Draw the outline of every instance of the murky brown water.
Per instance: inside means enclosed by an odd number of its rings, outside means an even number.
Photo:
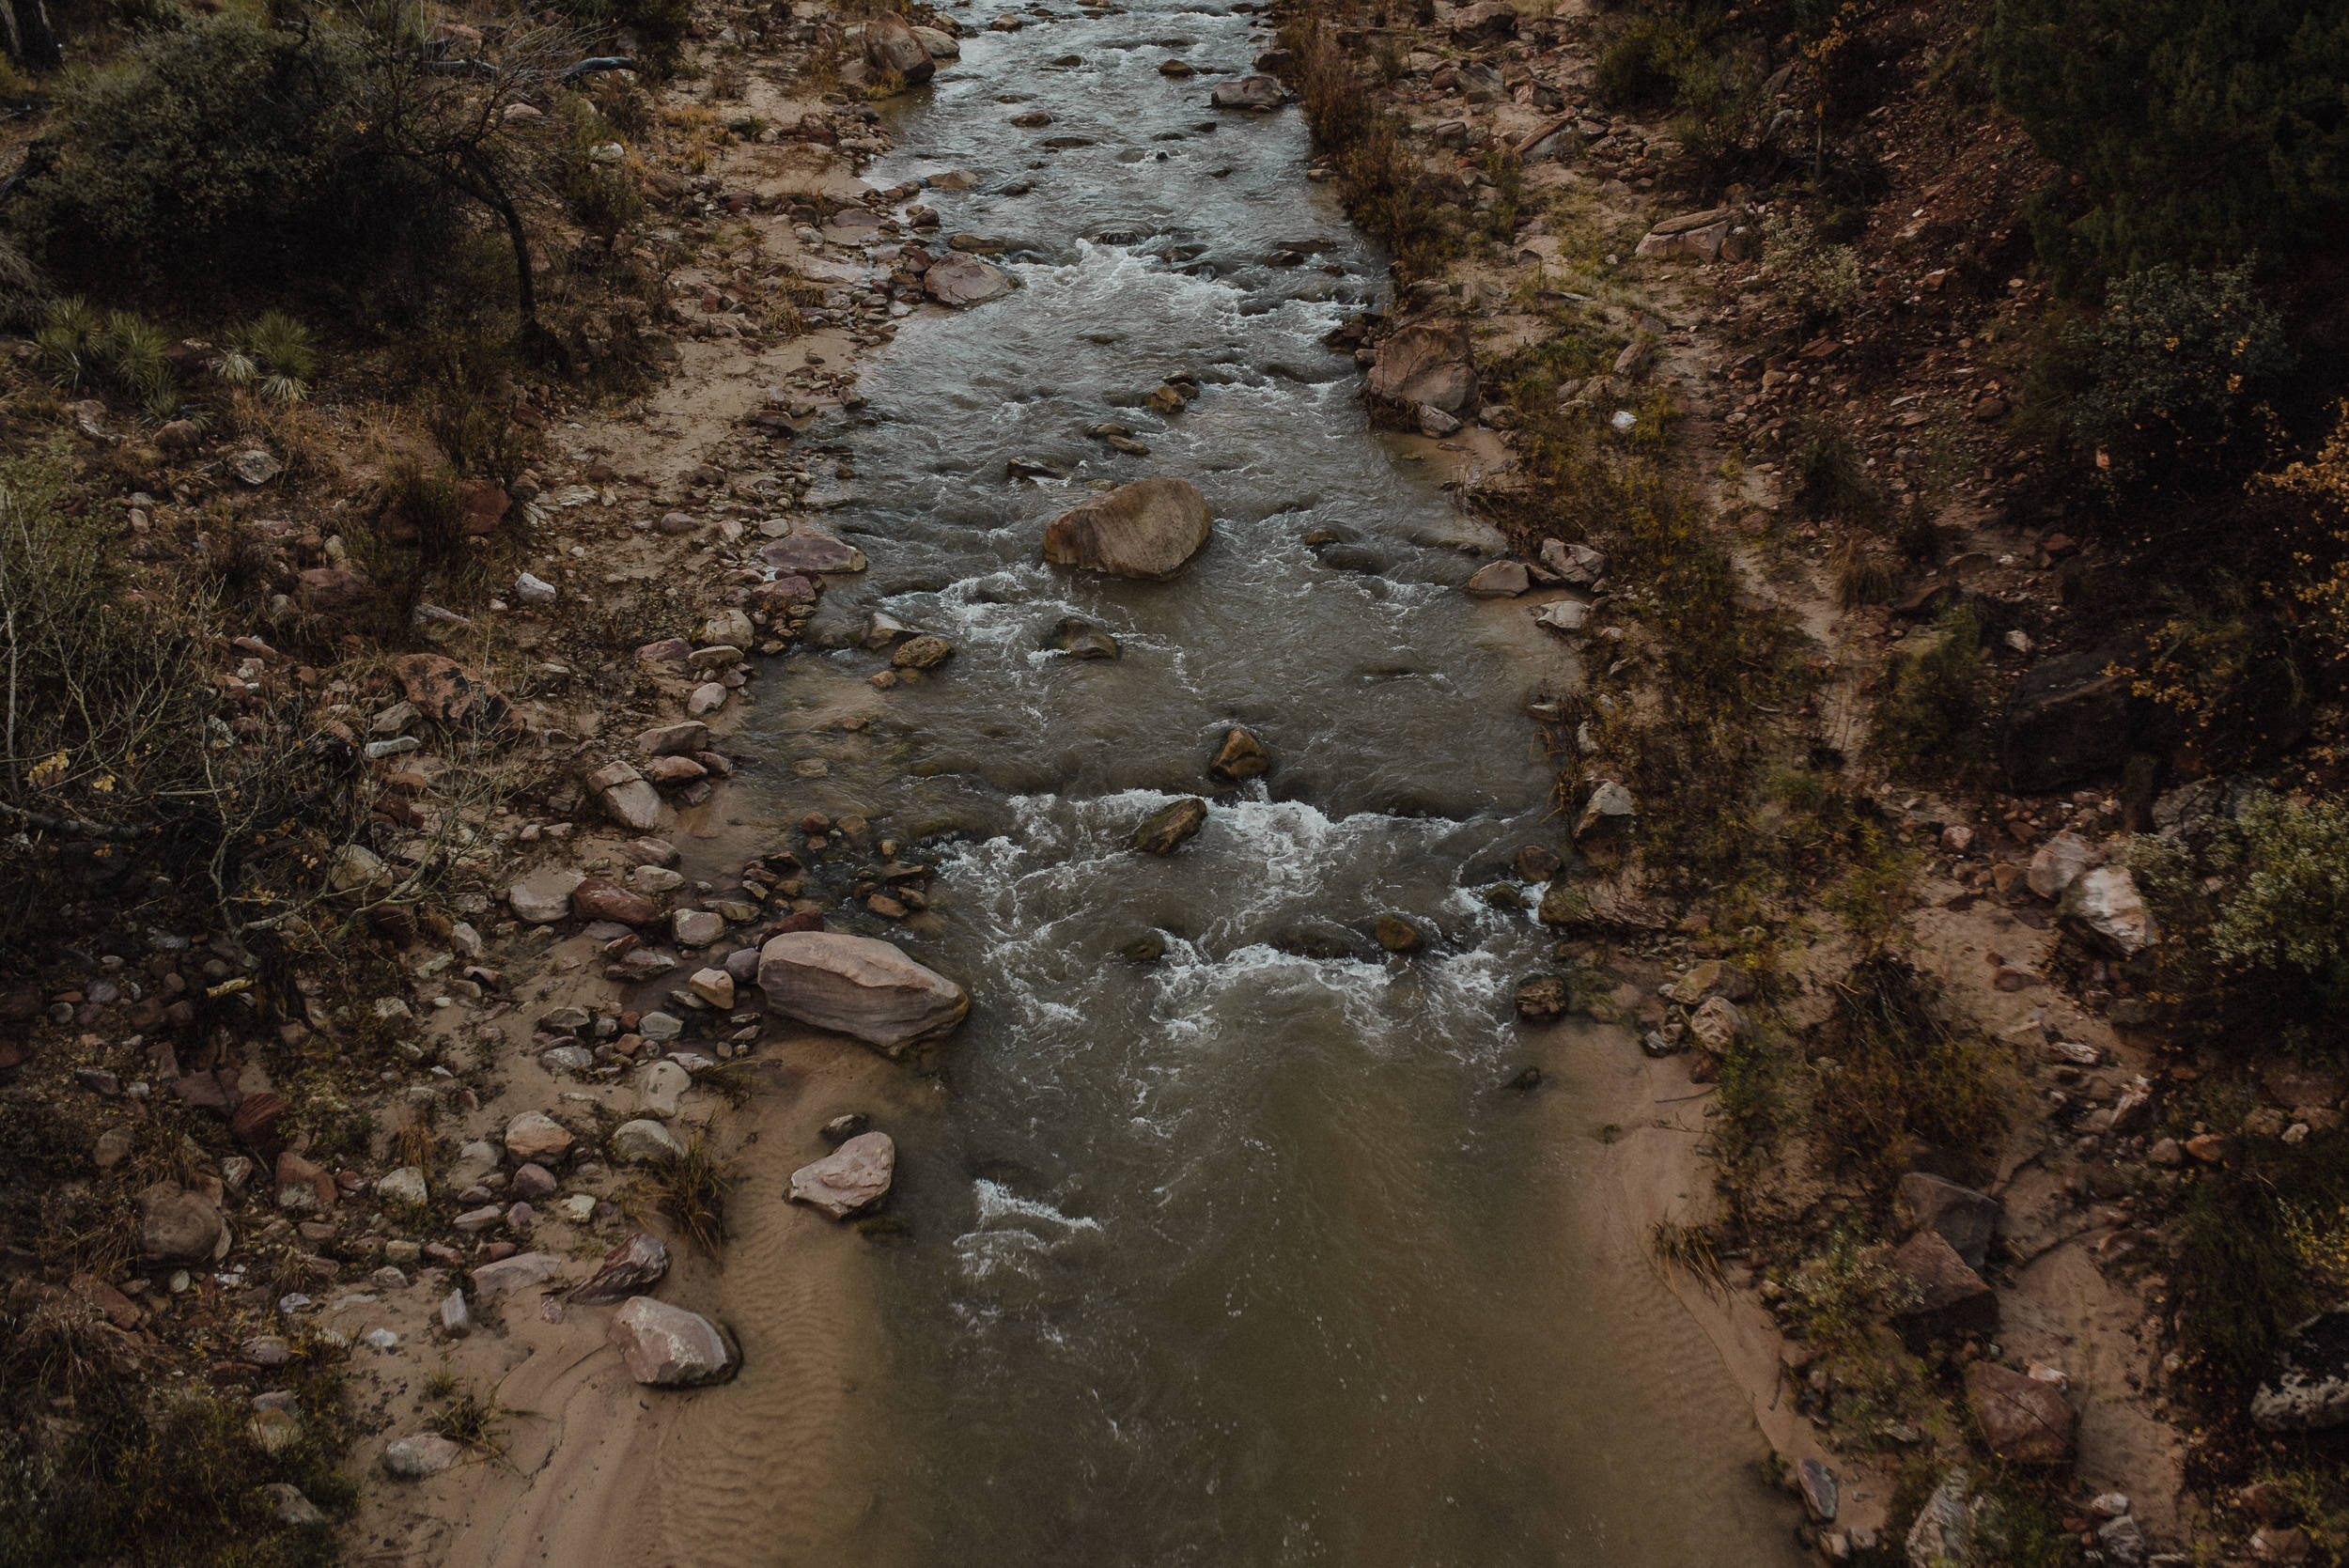
[[[1752,1478],[1761,1445],[1739,1396],[1607,1206],[1595,1128],[1634,1115],[1621,1042],[1517,1025],[1507,997],[1549,947],[1530,916],[1486,901],[1519,844],[1556,837],[1542,813],[1550,775],[1517,709],[1530,685],[1568,674],[1515,606],[1478,607],[1456,593],[1480,531],[1364,423],[1353,364],[1315,340],[1380,292],[1381,269],[1305,172],[1307,137],[1294,109],[1266,120],[1214,114],[1206,78],[1166,80],[1161,59],[1243,70],[1268,39],[1248,17],[1147,5],[967,39],[963,64],[895,112],[908,147],[871,179],[967,167],[981,189],[936,196],[946,228],[1016,237],[1029,247],[1012,298],[955,318],[917,318],[864,377],[870,408],[832,437],[858,471],[831,520],[871,556],[867,579],[829,598],[825,625],[849,631],[879,607],[960,650],[941,677],[879,698],[862,682],[885,658],[857,649],[801,655],[765,682],[752,737],[771,819],[856,809],[901,837],[947,832],[933,931],[890,934],[974,991],[978,1007],[946,1050],[936,1110],[892,1115],[908,1239],[861,1246],[885,1349],[840,1421],[879,1479],[863,1521],[838,1540],[776,1542],[772,1561],[1052,1564],[1639,1565],[1796,1562],[1783,1507]],[[1076,581],[1036,564],[1041,525],[1095,478],[1191,476],[1220,519],[1208,551],[1172,585]],[[1221,798],[1206,830],[1169,862],[1129,853],[1133,825],[1173,796],[1208,790],[1205,760],[1236,720],[1273,748],[1269,779]],[[1066,614],[1097,621],[1125,644],[1119,662],[1074,662],[1038,648]],[[1410,962],[1388,961],[1364,936],[1381,911],[1411,915],[1435,939]],[[1178,370],[1203,385],[1190,411],[1163,419],[1133,405]],[[1131,425],[1153,454],[1120,458],[1081,432],[1105,418]],[[1069,466],[1068,484],[1007,481],[1012,456]],[[1331,241],[1304,267],[1268,264],[1283,241]],[[1529,1061],[1553,1075],[1533,1097],[1498,1088]],[[1135,964],[1120,949],[1155,932],[1164,957]],[[881,715],[861,735],[834,722],[857,704]],[[1047,132],[1005,123],[1033,106],[1056,116]],[[749,1420],[731,1444],[738,1464],[762,1441]],[[756,1291],[733,1304],[756,1336]]]

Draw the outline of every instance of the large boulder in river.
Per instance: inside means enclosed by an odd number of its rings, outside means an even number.
[[[1051,565],[1158,581],[1172,580],[1207,541],[1212,528],[1212,515],[1201,492],[1186,479],[1159,475],[1129,483],[1065,512],[1046,526],[1042,557]]]
[[[1205,800],[1188,796],[1148,816],[1136,831],[1134,846],[1137,851],[1162,857],[1173,853],[1204,827],[1208,813]]]
[[[1477,383],[1469,334],[1461,322],[1429,321],[1406,326],[1380,343],[1367,379],[1367,390],[1373,398],[1413,411],[1424,405],[1453,415],[1474,407]]]
[[[1217,85],[1210,94],[1213,107],[1263,113],[1278,109],[1287,95],[1277,79],[1265,75],[1249,75]]]
[[[947,306],[961,308],[1001,298],[1011,290],[1009,278],[1002,270],[973,255],[951,251],[930,263],[923,275],[924,287],[933,300]]]
[[[894,1056],[915,1041],[950,1031],[964,1019],[971,1003],[961,986],[910,958],[888,941],[828,932],[789,932],[771,938],[761,950],[756,980],[771,1011],[816,1027],[849,1035]]]
[[[867,66],[876,73],[893,73],[909,85],[918,85],[929,81],[936,70],[933,57],[909,23],[894,12],[879,11],[865,23],[863,29],[863,51]]]

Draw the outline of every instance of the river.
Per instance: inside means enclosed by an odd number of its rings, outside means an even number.
[[[865,1243],[885,1354],[861,1396],[857,1437],[888,1458],[858,1539],[777,1547],[773,1561],[963,1564],[1641,1565],[1796,1562],[1786,1507],[1755,1479],[1762,1440],[1703,1335],[1659,1282],[1602,1180],[1605,1123],[1631,1118],[1637,1054],[1618,1032],[1517,1024],[1513,987],[1555,961],[1531,913],[1491,897],[1520,845],[1560,843],[1547,806],[1554,770],[1520,709],[1529,691],[1573,673],[1518,604],[1480,605],[1456,591],[1491,539],[1441,489],[1425,443],[1374,433],[1360,405],[1358,366],[1318,339],[1384,294],[1384,264],[1315,183],[1300,116],[1217,114],[1207,74],[1170,80],[1162,61],[1238,73],[1270,38],[1252,16],[1143,1],[1105,16],[1031,7],[1021,32],[977,31],[938,83],[887,109],[903,147],[868,173],[873,184],[964,168],[976,188],[930,194],[944,228],[1012,239],[1013,295],[956,316],[922,312],[866,366],[856,422],[815,436],[849,465],[828,522],[866,551],[871,571],[829,595],[823,624],[838,636],[879,608],[958,650],[936,676],[879,694],[866,683],[887,656],[854,646],[800,653],[768,675],[748,738],[770,761],[752,788],[773,823],[854,810],[941,860],[931,916],[895,937],[977,998],[971,1020],[936,1056],[941,1092],[922,1112],[883,1118],[900,1146],[899,1237]],[[1097,479],[1190,477],[1218,518],[1210,547],[1172,584],[1087,580],[1039,565],[1041,527]],[[1157,806],[1195,792],[1214,802],[1206,830],[1170,860],[1134,855],[1131,831]],[[1266,778],[1220,790],[1205,765],[1232,723],[1253,729],[1275,758]],[[1113,634],[1122,659],[1075,661],[1042,645],[1070,614]],[[1366,936],[1382,912],[1416,922],[1428,949],[1393,958]],[[1163,416],[1139,405],[1171,374],[1197,379],[1190,409]],[[1125,457],[1083,433],[1103,420],[1127,424],[1151,452]],[[1012,458],[1066,468],[1066,481],[1007,478]],[[1548,1075],[1532,1094],[1504,1088],[1529,1063]]]

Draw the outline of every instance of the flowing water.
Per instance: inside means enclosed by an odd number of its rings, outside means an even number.
[[[941,675],[880,697],[863,682],[886,658],[856,648],[801,654],[763,686],[753,735],[771,762],[773,819],[853,808],[900,837],[946,833],[934,920],[892,935],[975,993],[972,1017],[939,1053],[944,1092],[934,1113],[894,1119],[905,1238],[871,1249],[887,1352],[858,1436],[888,1455],[886,1553],[850,1544],[793,1560],[1010,1564],[1647,1564],[1794,1562],[1782,1509],[1752,1478],[1760,1439],[1705,1343],[1607,1212],[1597,1126],[1626,1111],[1624,1042],[1571,1028],[1521,1032],[1508,998],[1549,955],[1531,915],[1486,899],[1520,844],[1557,841],[1545,809],[1552,772],[1519,709],[1530,689],[1572,674],[1517,605],[1480,606],[1457,592],[1484,536],[1422,466],[1366,425],[1354,365],[1317,339],[1382,294],[1383,266],[1313,183],[1299,116],[1217,115],[1206,77],[1166,79],[1164,59],[1242,71],[1269,38],[1249,17],[1141,0],[1128,12],[979,33],[938,85],[893,111],[905,145],[870,179],[968,168],[977,189],[931,194],[945,228],[1016,240],[1011,297],[956,316],[922,315],[865,371],[860,421],[832,435],[855,472],[829,522],[866,550],[873,569],[826,601],[835,628],[879,608],[958,648]],[[1041,526],[1098,479],[1191,477],[1219,519],[1207,551],[1169,585],[1080,579],[1038,565]],[[1236,721],[1271,747],[1269,777],[1219,795],[1207,827],[1168,861],[1130,852],[1135,824],[1175,796],[1213,792],[1206,759]],[[1124,644],[1114,663],[1039,651],[1055,621],[1077,614]],[[1364,934],[1392,910],[1430,934],[1427,953],[1391,960]],[[1163,377],[1183,371],[1201,384],[1190,410],[1166,418],[1136,406]],[[1121,457],[1081,432],[1103,419],[1130,425],[1152,454]],[[1014,456],[1069,467],[1066,483],[1008,480]],[[1529,1062],[1550,1074],[1536,1095],[1501,1089]],[[1154,935],[1163,955],[1138,963],[1122,950]],[[1007,124],[1035,107],[1055,116],[1041,132]]]

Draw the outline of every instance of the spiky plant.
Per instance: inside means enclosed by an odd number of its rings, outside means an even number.
[[[85,390],[94,381],[98,367],[96,347],[102,328],[98,315],[82,300],[76,297],[58,301],[49,308],[35,336],[39,367],[61,389]]]
[[[321,360],[307,326],[284,312],[272,310],[241,326],[229,339],[218,373],[234,387],[254,387],[265,397],[285,403],[303,400]]]

